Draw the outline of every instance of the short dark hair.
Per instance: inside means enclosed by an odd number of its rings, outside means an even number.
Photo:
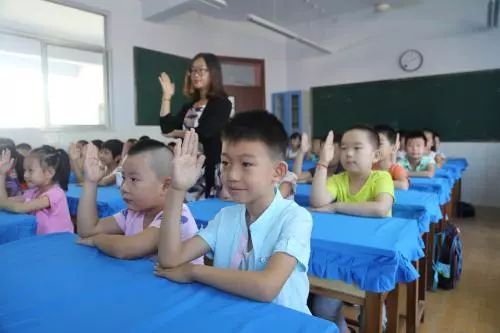
[[[408,144],[409,140],[414,139],[418,139],[420,138],[424,140],[424,144],[426,145],[427,143],[427,139],[423,131],[414,131],[410,132],[407,132],[405,137],[406,139],[406,145]]]
[[[295,132],[290,136],[290,140],[296,139],[300,139],[298,140],[301,141],[301,134],[299,132]]]
[[[103,141],[99,139],[94,139],[96,140],[92,140],[92,144],[96,146],[99,149],[101,149],[104,142]]]
[[[102,145],[101,149],[108,149],[111,153],[113,157],[114,158],[121,155],[123,147],[123,142],[117,139],[112,139],[105,141]]]
[[[378,125],[374,127],[374,128],[377,133],[383,135],[387,138],[391,145],[394,145],[396,142],[397,133],[391,126],[387,125]]]
[[[150,137],[146,135],[144,135],[140,137],[139,140],[139,141],[143,140],[150,139]]]
[[[184,94],[189,97],[195,100],[200,100],[200,92],[193,87],[190,75],[193,64],[197,59],[203,59],[207,66],[210,77],[210,85],[207,92],[207,98],[218,97],[228,97],[224,89],[222,70],[220,62],[217,56],[211,53],[199,53],[193,57],[189,65],[188,69],[186,73],[184,85]]]
[[[375,149],[378,149],[380,146],[380,140],[378,134],[372,126],[364,124],[358,124],[351,127],[344,132],[344,136],[347,132],[351,131],[356,130],[362,131],[366,133],[370,142]]]
[[[156,174],[160,177],[165,177],[169,175],[170,171],[170,162],[173,157],[172,150],[166,146],[163,142],[151,139],[147,139],[143,140],[139,140],[132,146],[128,152],[128,156],[133,156],[138,155],[144,153],[151,153],[150,163],[151,167]]]
[[[12,139],[8,138],[2,138],[4,137],[0,138],[0,145],[7,145],[15,147],[15,143]]]
[[[272,155],[273,158],[284,160],[286,155],[286,151],[288,144],[288,139],[287,134],[282,124],[277,117],[265,110],[253,110],[245,112],[237,113],[234,117],[230,119],[223,129],[221,137],[223,141],[232,142],[237,142],[245,140],[252,141],[259,141],[265,144]]]
[[[32,149],[31,145],[30,145],[27,143],[21,143],[17,145],[16,148],[17,149],[23,149],[30,150]]]
[[[138,140],[134,138],[129,138],[127,141],[127,143],[133,144],[137,143]]]

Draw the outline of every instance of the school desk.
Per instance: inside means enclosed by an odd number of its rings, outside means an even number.
[[[371,328],[380,326],[381,300],[384,294],[396,289],[400,283],[415,282],[419,274],[410,262],[417,261],[424,256],[423,245],[416,221],[397,218],[366,218],[334,214],[319,213],[313,212],[313,227],[311,239],[311,255],[309,265],[309,272],[312,276],[320,279],[339,280],[347,284],[352,284],[366,292],[366,299],[368,312],[366,321]],[[187,204],[199,226],[205,226],[215,215],[222,208],[236,203],[227,202],[216,199],[210,199]]]
[[[0,210],[0,244],[9,242],[36,235],[36,219],[34,215],[26,214],[20,214],[12,213]]]
[[[200,284],[177,284],[153,275],[154,262],[148,259],[132,260],[118,260],[105,255],[94,248],[77,245],[73,234],[61,233],[26,239],[0,246],[0,261],[3,265],[0,280],[0,331],[21,333],[36,332],[141,332],[208,332],[218,333],[231,332],[277,332],[338,333],[336,326],[330,322],[271,303],[262,303],[234,296]]]
[[[127,207],[121,196],[120,191],[116,186],[109,186],[103,187],[99,186],[97,190],[97,210],[99,218],[110,216]],[[69,184],[66,194],[70,213],[71,216],[76,216],[80,197],[82,192],[82,187],[77,184]]]

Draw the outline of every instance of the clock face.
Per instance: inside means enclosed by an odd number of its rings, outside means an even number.
[[[400,57],[399,62],[400,66],[404,71],[411,72],[418,70],[422,65],[423,63],[423,56],[419,51],[415,50],[406,50]]]

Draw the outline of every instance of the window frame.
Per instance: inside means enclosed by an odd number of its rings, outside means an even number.
[[[34,40],[40,43],[40,50],[43,87],[43,99],[44,125],[40,127],[28,127],[47,132],[79,131],[100,130],[104,130],[112,128],[112,107],[110,101],[112,100],[111,85],[111,55],[108,36],[109,26],[109,13],[97,10],[80,5],[54,0],[45,0],[45,1],[102,16],[104,20],[104,47],[85,43],[68,40],[42,34],[36,34],[0,26],[0,34],[29,39]],[[56,46],[68,48],[76,50],[102,53],[103,62],[104,102],[104,123],[96,125],[50,125],[50,114],[48,96],[48,57],[47,46]],[[26,129],[26,127],[11,127],[7,128],[0,128],[0,130],[17,130]]]

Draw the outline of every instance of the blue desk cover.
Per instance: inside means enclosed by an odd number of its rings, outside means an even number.
[[[0,211],[0,244],[1,244],[36,235],[36,218],[34,215],[24,214],[20,214],[12,213],[4,211]],[[0,267],[0,272],[2,270]]]
[[[315,167],[317,163],[311,160],[304,160],[303,163],[302,167],[302,171],[305,171],[310,170],[310,169]],[[290,159],[291,160],[287,160],[288,167],[290,171],[293,171],[294,160]]]
[[[395,189],[395,201],[392,212],[394,218],[395,217],[417,220],[420,233],[428,232],[430,223],[437,223],[442,217],[442,213],[440,208],[437,194],[430,192],[426,192],[411,190],[405,190]]]
[[[452,186],[448,179],[436,177],[432,178],[426,178],[410,177],[410,189],[413,190],[436,193],[438,196],[439,204],[443,205],[450,201],[451,195]]]
[[[120,191],[116,186],[108,186],[106,187],[98,187],[97,196],[97,209],[99,218],[110,216],[114,214],[127,207],[121,196]],[[68,189],[66,193],[70,215],[76,217],[77,213],[78,204],[82,189],[82,187],[76,184],[69,184]]]
[[[310,205],[310,195],[312,187],[312,184],[307,184],[303,183],[305,184],[297,184],[296,192],[295,197],[295,201],[301,206],[305,207],[309,207]]]
[[[95,249],[75,244],[75,235],[64,233],[31,238],[5,244],[0,249],[1,274],[0,279],[0,331],[21,333],[42,332],[52,333],[61,332],[83,333],[94,332],[196,332],[212,332],[216,333],[233,332],[269,332],[332,333],[338,332],[335,325],[327,321],[270,303],[261,303],[230,295],[200,284],[178,284],[153,276],[153,262],[149,260],[119,260],[104,255]]]
[[[73,184],[78,183],[78,180],[74,172],[72,170],[70,173],[69,180],[69,184]]]
[[[321,278],[338,279],[348,283],[354,283],[364,290],[376,292],[383,292],[392,290],[398,282],[409,282],[418,278],[418,274],[410,262],[423,257],[423,244],[416,221],[397,218],[366,218],[334,214],[313,213],[314,224],[311,242],[311,256],[309,266],[310,273]],[[210,199],[188,204],[195,219],[199,225],[204,226],[211,220],[220,209],[234,203]]]

